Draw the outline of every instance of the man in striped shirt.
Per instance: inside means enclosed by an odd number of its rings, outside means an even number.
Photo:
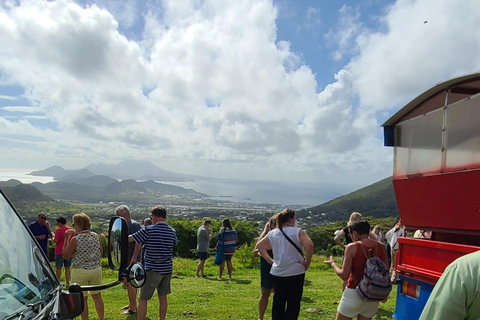
[[[147,312],[147,301],[151,299],[156,288],[159,301],[159,316],[160,320],[164,320],[167,312],[167,295],[171,293],[170,282],[173,269],[173,248],[178,242],[175,230],[165,223],[167,214],[166,209],[160,206],[156,206],[151,211],[153,224],[144,228],[129,236],[129,242],[135,241],[135,249],[130,264],[137,262],[137,257],[143,245],[146,276],[148,280],[140,290],[137,312],[137,319],[141,320],[145,319]]]

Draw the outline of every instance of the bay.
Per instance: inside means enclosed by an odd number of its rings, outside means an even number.
[[[240,180],[205,178],[198,178],[194,181],[186,182],[174,182],[156,181],[162,183],[179,186],[184,188],[191,189],[201,193],[208,194],[213,200],[242,202],[255,204],[257,203],[303,206],[315,206],[352,191],[351,186],[289,181],[280,182],[249,180]],[[0,181],[7,181],[11,179],[16,179],[23,183],[28,184],[34,182],[46,183],[55,181],[53,177],[39,176],[34,176],[27,174],[35,170],[23,171],[4,169],[0,169]]]

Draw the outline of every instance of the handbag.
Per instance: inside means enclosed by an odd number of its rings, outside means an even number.
[[[303,259],[304,261],[305,259],[305,258],[302,251],[301,250],[291,239],[287,236],[281,228],[280,229],[280,230],[283,234],[286,239],[294,246],[301,255]]]
[[[221,264],[225,259],[223,247],[224,247],[224,241],[222,238],[222,242],[219,242],[217,246],[217,251],[215,255],[214,260],[215,265],[221,265]]]

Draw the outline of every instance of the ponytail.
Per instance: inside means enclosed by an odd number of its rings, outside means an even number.
[[[277,222],[277,227],[281,230],[283,229],[283,225],[287,222],[292,218],[294,218],[296,214],[295,211],[294,211],[290,209],[285,209],[278,213],[276,218]]]

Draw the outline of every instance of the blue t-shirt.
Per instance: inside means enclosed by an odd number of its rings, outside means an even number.
[[[29,228],[34,235],[34,236],[38,236],[45,235],[45,238],[42,240],[36,239],[42,249],[47,257],[48,257],[48,236],[49,234],[48,229],[46,225],[40,225],[36,219],[35,221],[29,224]]]
[[[178,242],[175,230],[165,223],[156,223],[156,224],[145,227],[132,235],[135,242],[140,243],[144,246],[144,252],[145,270],[152,270],[164,275],[172,273],[173,269],[173,248]]]

